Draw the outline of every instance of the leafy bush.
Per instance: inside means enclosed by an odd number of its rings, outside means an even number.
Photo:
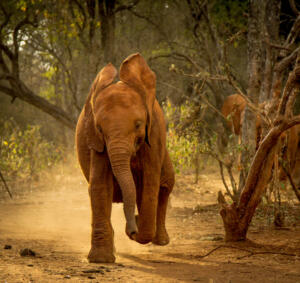
[[[193,160],[192,159],[193,153],[194,155],[196,150],[197,145],[195,140],[190,141],[184,137],[179,135],[175,132],[174,128],[169,129],[167,143],[167,145],[176,173],[179,173],[180,171],[188,169],[192,167]]]
[[[0,130],[2,134],[0,138],[0,169],[7,176],[12,178],[17,177],[24,178],[37,176],[38,173],[42,170],[52,166],[62,159],[62,150],[53,143],[41,136],[40,130],[40,126],[34,125],[27,125],[26,129],[22,129],[14,122],[13,118],[0,124],[1,126]]]
[[[187,102],[178,107],[172,106],[168,99],[167,102],[163,104],[163,107],[168,125],[167,147],[170,154],[171,159],[175,168],[175,172],[178,173],[193,168],[195,164],[195,159],[197,154],[205,152],[208,146],[207,142],[199,142],[199,137],[195,129],[195,132],[189,128],[188,131],[183,131],[184,123],[187,119],[191,112],[194,106],[191,102]]]

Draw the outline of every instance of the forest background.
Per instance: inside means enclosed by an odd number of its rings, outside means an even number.
[[[17,180],[37,180],[41,171],[66,161],[69,155],[74,156],[74,131],[77,119],[87,96],[92,81],[101,68],[110,61],[117,67],[130,54],[140,52],[157,75],[157,98],[165,110],[169,136],[168,145],[177,174],[192,168],[196,168],[196,180],[202,160],[207,160],[207,153],[219,162],[227,163],[219,158],[220,144],[228,143],[234,137],[226,127],[226,118],[219,114],[224,98],[234,93],[244,93],[254,105],[271,99],[277,63],[286,63],[279,74],[284,82],[293,68],[299,49],[299,9],[294,1],[218,0],[209,1],[201,0],[159,0],[155,1],[139,0],[66,0],[62,1],[46,0],[12,0],[0,2],[0,169],[8,184],[12,184]],[[246,151],[253,155],[254,140],[251,135],[254,131],[254,113],[246,115],[250,135],[243,138],[246,143],[229,147],[227,153]],[[300,104],[298,98],[293,109],[295,115],[300,113]]]

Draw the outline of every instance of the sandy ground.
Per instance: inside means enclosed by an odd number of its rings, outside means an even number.
[[[216,200],[217,191],[223,187],[217,172],[213,170],[202,174],[197,185],[193,184],[192,175],[178,176],[167,220],[167,225],[171,241],[168,246],[160,247],[151,244],[143,246],[128,239],[124,231],[125,223],[121,205],[113,205],[112,221],[115,232],[116,264],[89,264],[86,258],[90,245],[90,209],[86,183],[79,169],[62,167],[53,174],[44,176],[39,182],[19,185],[23,188],[12,187],[15,197],[12,201],[2,193],[0,203],[0,283],[31,282],[203,282],[211,283],[218,282],[300,282],[300,206],[291,199],[286,206],[287,222],[285,229],[275,229],[271,224],[270,208],[260,208],[247,236],[252,240],[241,243],[227,243],[223,241],[224,231]],[[35,252],[35,256],[21,256],[20,251],[27,248]]]

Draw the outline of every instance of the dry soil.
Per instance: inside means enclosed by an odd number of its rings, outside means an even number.
[[[115,232],[116,264],[89,264],[86,259],[90,244],[90,209],[86,183],[78,168],[64,166],[51,174],[47,174],[38,181],[33,181],[26,184],[15,185],[11,188],[15,199],[10,199],[2,193],[0,203],[0,283],[31,282],[172,282],[227,282],[235,283],[246,282],[300,282],[300,206],[291,196],[285,204],[286,223],[284,228],[276,230],[272,224],[272,206],[260,206],[249,232],[249,241],[238,243],[225,243],[223,239],[224,235],[223,226],[216,201],[218,192],[223,186],[216,170],[209,170],[201,175],[198,184],[193,184],[193,175],[184,175],[178,176],[167,219],[167,226],[171,241],[169,245],[162,247],[151,245],[140,245],[128,239],[125,235],[125,224],[121,204],[113,205],[112,221]],[[26,248],[35,252],[35,256],[21,256],[20,251]]]

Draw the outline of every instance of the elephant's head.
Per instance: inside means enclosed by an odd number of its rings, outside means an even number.
[[[124,205],[124,211],[126,219],[126,234],[134,240],[138,232],[135,217],[136,190],[130,167],[130,160],[144,143],[150,144],[152,114],[155,96],[156,77],[140,54],[133,54],[124,60],[120,68],[120,81],[114,84],[112,84],[117,72],[113,65],[109,64],[103,68],[97,76],[92,86],[88,100],[86,104],[85,113],[87,124],[87,136],[89,147],[99,152],[107,151],[113,172],[121,188]]]

